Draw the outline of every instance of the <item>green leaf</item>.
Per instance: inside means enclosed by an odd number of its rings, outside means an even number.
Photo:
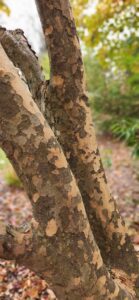
[[[6,4],[4,0],[0,0],[0,12],[3,12],[7,14],[8,15],[10,15],[10,9],[9,8]]]

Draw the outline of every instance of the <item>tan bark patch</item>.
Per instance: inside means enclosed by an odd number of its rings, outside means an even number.
[[[39,198],[39,194],[37,193],[36,192],[33,196],[33,202],[35,202],[36,203]]]
[[[77,205],[77,208],[78,212],[82,212],[85,216],[85,212],[84,207],[82,203],[83,202],[79,202]],[[83,231],[86,232],[86,231],[87,230]],[[88,230],[87,231],[88,233]]]
[[[45,34],[46,36],[50,35],[53,31],[53,27],[51,25],[45,29]]]
[[[72,101],[69,102],[64,104],[64,108],[67,109],[72,109],[74,104],[73,103]],[[76,71],[77,69],[77,64],[75,65],[76,67]],[[65,100],[65,102],[66,102],[66,101]]]
[[[69,200],[72,200],[72,198],[77,196],[78,192],[77,186],[74,176],[70,186],[70,191],[68,192],[68,196]],[[81,202],[79,202],[79,206],[78,210],[82,210],[81,206],[80,208]]]
[[[101,258],[99,250],[97,252],[96,250],[93,254],[93,264],[96,265],[97,265],[97,269],[101,268],[103,264],[102,258]]]
[[[115,287],[115,290],[113,294],[112,295],[111,299],[114,299],[118,296],[119,292],[119,288],[117,284]]]
[[[51,219],[47,224],[46,231],[46,235],[50,237],[51,237],[56,234],[56,233],[58,229],[56,222],[54,219]]]
[[[64,79],[60,76],[53,76],[52,79],[52,84],[55,86],[62,86],[64,82]]]
[[[57,16],[55,19],[58,26],[57,27],[58,32],[64,31],[63,30],[63,28],[60,17]]]
[[[47,129],[45,124],[45,127],[43,129],[44,135],[44,137],[48,142],[49,138],[50,140],[52,136],[53,138],[53,134],[51,129],[49,128],[51,127],[47,127]]]
[[[52,161],[50,160],[52,160],[54,156],[57,157],[57,158],[54,163],[54,164],[57,169],[65,167],[65,160],[64,156],[60,150],[58,149],[60,148],[54,148],[50,150],[52,151],[47,155],[48,160]]]
[[[83,246],[83,241],[81,240],[79,240],[78,243],[79,248],[82,248]]]
[[[76,35],[72,40],[74,45],[77,49],[80,49],[80,45],[77,37]]]
[[[104,295],[106,292],[105,284],[106,282],[106,276],[104,275],[100,277],[97,281],[96,287],[97,286],[100,293],[100,295]]]
[[[84,232],[86,238],[88,238],[88,237],[90,233],[90,226],[89,222],[86,222],[86,226],[83,232]]]
[[[73,283],[76,287],[77,286],[79,285],[81,281],[80,277],[75,277],[77,278],[73,278]]]
[[[14,237],[18,244],[22,244],[24,239],[24,234],[14,231]]]

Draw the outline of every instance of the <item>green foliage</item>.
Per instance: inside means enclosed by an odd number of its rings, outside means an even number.
[[[137,158],[139,158],[139,120],[135,118],[119,118],[116,116],[113,117],[109,116],[98,115],[100,116],[97,118],[101,118],[101,121],[97,122],[98,127],[101,132],[113,134],[113,136],[125,141],[128,146],[132,147],[132,155]]]
[[[83,59],[84,59],[84,64],[86,73],[86,77],[87,85],[90,95],[91,101],[92,103],[92,101],[96,103],[100,101],[103,101],[105,97],[106,84],[105,75],[105,71],[100,63],[94,55],[93,56],[90,49],[89,49]]]
[[[128,119],[124,119],[115,121],[110,127],[111,131],[117,136],[120,138],[125,140],[127,144],[128,145],[133,147],[133,155],[139,157],[139,121],[138,119],[130,118]]]
[[[88,46],[100,46],[99,50],[104,54],[110,51],[114,47],[118,49],[122,42],[122,41],[128,39],[126,38],[133,34],[136,35],[137,31],[139,28],[139,16],[138,11],[139,5],[138,0],[122,0],[118,1],[112,0],[100,0],[96,1],[92,0],[72,0],[76,19],[77,19],[77,24],[79,28],[79,32],[82,32],[82,38]],[[90,10],[86,9],[90,6]],[[77,8],[79,5],[79,9]]]
[[[119,69],[114,68],[114,70],[110,67],[104,67],[96,57],[92,55],[89,51],[84,58],[84,62],[87,76],[87,83],[89,91],[90,97],[91,106],[94,112],[97,124],[100,130],[104,132],[112,132],[116,136],[120,138],[125,140],[128,145],[133,147],[133,154],[139,157],[139,123],[138,119],[139,113],[139,92],[138,94],[139,86],[138,87],[139,80],[139,75],[136,71],[135,65],[137,65],[136,60],[133,55],[129,60],[128,55],[125,59],[126,63],[127,63],[129,72],[125,72],[125,70]]]
[[[4,176],[4,178],[8,185],[12,186],[21,187],[22,185],[17,175],[5,154],[1,148],[0,150],[0,169],[2,172]]]
[[[8,16],[10,14],[10,10],[8,6],[6,4],[4,0],[0,0],[0,12],[3,12],[7,14]]]
[[[85,55],[84,60],[85,67],[87,76],[87,83],[90,95],[91,100],[91,104],[96,111],[102,113],[121,116],[134,116],[138,114],[138,103],[136,95],[133,95],[133,91],[132,91],[129,83],[128,82],[128,75],[121,70],[114,69],[102,66],[99,60],[94,56],[89,53]]]
[[[1,148],[0,151],[0,170],[2,170],[7,166],[8,162],[8,160],[5,154],[2,150]]]
[[[112,157],[111,159],[112,150],[107,148],[102,152],[102,161],[105,168],[111,168],[112,166]]]
[[[18,187],[18,188],[22,187],[21,181],[19,179],[11,164],[9,162],[9,164],[5,170],[4,173],[4,178],[7,184],[10,186]]]
[[[40,62],[40,63],[43,69],[46,80],[48,80],[50,77],[50,67],[48,53],[45,53],[39,58]]]

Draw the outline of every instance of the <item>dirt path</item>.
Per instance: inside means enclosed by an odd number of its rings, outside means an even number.
[[[98,139],[100,149],[110,188],[118,204],[120,210],[127,223],[129,230],[129,232],[134,242],[137,251],[139,251],[139,162],[131,160],[131,150],[125,146],[124,143],[114,140],[109,137],[99,136]],[[38,300],[49,300],[46,291],[46,283],[38,278],[31,272],[23,267],[19,267],[14,264],[15,263],[0,261],[0,300]],[[0,173],[0,220],[4,220],[9,223],[16,225],[22,224],[25,221],[30,219],[32,215],[31,206],[27,197],[23,190],[7,186],[3,178],[2,173]]]

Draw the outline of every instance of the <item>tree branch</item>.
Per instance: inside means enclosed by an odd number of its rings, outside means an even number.
[[[0,47],[0,109],[0,142],[4,150],[11,161],[23,183],[30,198],[33,208],[35,219],[35,233],[34,238],[33,251],[25,256],[24,264],[50,282],[51,282],[59,298],[63,300],[71,299],[75,300],[80,299],[86,300],[90,297],[94,297],[94,299],[118,299],[129,300],[133,299],[132,295],[118,285],[110,276],[103,262],[88,222],[80,193],[73,175],[70,170],[62,150],[49,126],[32,99],[30,94],[24,83],[19,77],[13,65],[9,60],[1,46]],[[2,234],[5,237],[5,228]],[[13,228],[9,234],[13,233]]]
[[[110,193],[101,160],[98,148],[90,109],[88,106],[88,100],[85,89],[84,71],[79,42],[73,17],[70,5],[68,0],[51,0],[47,1],[43,0],[36,0],[45,37],[50,60],[51,72],[50,84],[48,90],[48,96],[46,100],[46,105],[53,115],[53,119],[50,123],[50,126],[55,129],[55,133],[62,147],[66,157],[77,181],[81,192],[91,227],[102,254],[105,263],[111,266],[121,268],[128,273],[132,269],[133,272],[138,273],[139,271],[138,261],[124,223],[120,215],[115,202]]]
[[[44,113],[45,109],[45,103],[44,99],[47,97],[46,84],[42,69],[39,64],[38,59],[35,53],[32,49],[25,36],[24,35],[23,31],[19,29],[12,31],[6,30],[5,28],[1,27],[0,28],[0,41],[7,54],[14,64],[14,65],[20,69],[25,77],[28,86],[33,98],[36,102],[41,111]]]
[[[62,0],[52,1],[54,0],[46,1],[40,1],[36,0],[36,4],[38,8],[41,17],[42,25],[44,32],[46,40],[48,52],[50,58],[51,68],[51,76],[50,80],[52,88],[56,89],[61,87],[63,95],[67,95],[66,100],[67,102],[69,97],[71,101],[71,93],[75,98],[75,94],[77,97],[77,93],[82,93],[82,87],[81,83],[83,82],[83,68],[80,47],[78,38],[76,33],[76,29],[69,1]],[[79,81],[75,82],[76,77],[78,77]]]

